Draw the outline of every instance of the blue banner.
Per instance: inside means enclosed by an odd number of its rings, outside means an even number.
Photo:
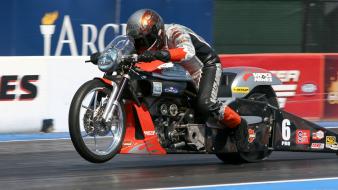
[[[56,1],[48,0],[6,0],[0,2],[0,19],[2,26],[0,32],[0,56],[24,56],[33,55],[37,56],[44,55],[48,56],[71,55],[88,55],[94,52],[99,51],[117,35],[122,34],[125,30],[125,24],[130,15],[137,10],[143,8],[150,8],[160,13],[166,23],[176,23],[184,25],[190,28],[203,37],[210,43],[212,42],[212,32],[213,0],[101,0],[97,1],[85,0],[78,1],[60,0]]]

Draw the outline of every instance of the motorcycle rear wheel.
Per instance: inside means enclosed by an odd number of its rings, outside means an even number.
[[[225,153],[217,153],[216,156],[225,163],[238,164],[246,162],[250,163],[259,162],[266,159],[271,155],[272,151],[268,150],[266,151],[246,152]],[[259,88],[248,96],[247,99],[269,103],[271,105],[277,107],[279,107],[277,99],[273,94],[264,88]]]
[[[100,121],[100,118],[106,105],[106,103],[110,96],[112,87],[107,85],[98,79],[94,79],[83,84],[78,90],[74,96],[69,111],[69,131],[72,142],[77,152],[85,159],[90,162],[97,163],[102,163],[111,159],[120,151],[126,130],[125,123],[125,112],[123,104],[119,103],[113,115],[111,123],[106,124]]]

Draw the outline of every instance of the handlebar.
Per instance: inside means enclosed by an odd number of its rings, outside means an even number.
[[[138,59],[138,55],[137,54],[133,54],[131,55],[127,55],[122,57],[122,62],[134,64],[138,62],[139,60]]]

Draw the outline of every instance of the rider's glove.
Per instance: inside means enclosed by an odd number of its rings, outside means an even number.
[[[171,59],[170,52],[167,50],[161,50],[159,51],[155,51],[155,53],[154,53],[157,60],[159,60],[165,62],[169,62]]]
[[[90,55],[90,62],[91,62],[96,65],[97,65],[99,57],[101,54],[100,52],[97,52]]]
[[[144,51],[143,53],[138,56],[138,61],[145,62],[150,62],[156,60],[155,56],[153,51]]]
[[[169,51],[165,50],[160,50],[156,51],[146,51],[142,53],[142,54],[138,56],[138,60],[144,62],[150,62],[155,60],[159,60],[165,62],[169,62],[170,60],[170,55]]]

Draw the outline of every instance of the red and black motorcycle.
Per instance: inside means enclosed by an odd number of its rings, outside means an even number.
[[[249,136],[245,141],[249,141],[249,152],[238,152],[232,131],[226,129],[211,117],[201,115],[195,110],[197,90],[193,81],[190,76],[179,64],[171,63],[154,62],[145,64],[138,64],[133,43],[127,36],[117,36],[100,55],[97,65],[105,74],[102,78],[95,78],[83,84],[74,95],[69,112],[69,128],[71,139],[78,153],[85,159],[91,162],[98,163],[106,162],[119,153],[154,154],[181,153],[212,153],[225,162],[255,162],[265,159],[275,150],[286,151],[338,152],[338,145],[336,141],[337,135],[331,131],[279,109],[277,99],[272,86],[282,84],[278,78],[269,72],[260,68],[244,67],[233,67],[223,69],[218,95],[218,100],[227,104],[247,120]]]

